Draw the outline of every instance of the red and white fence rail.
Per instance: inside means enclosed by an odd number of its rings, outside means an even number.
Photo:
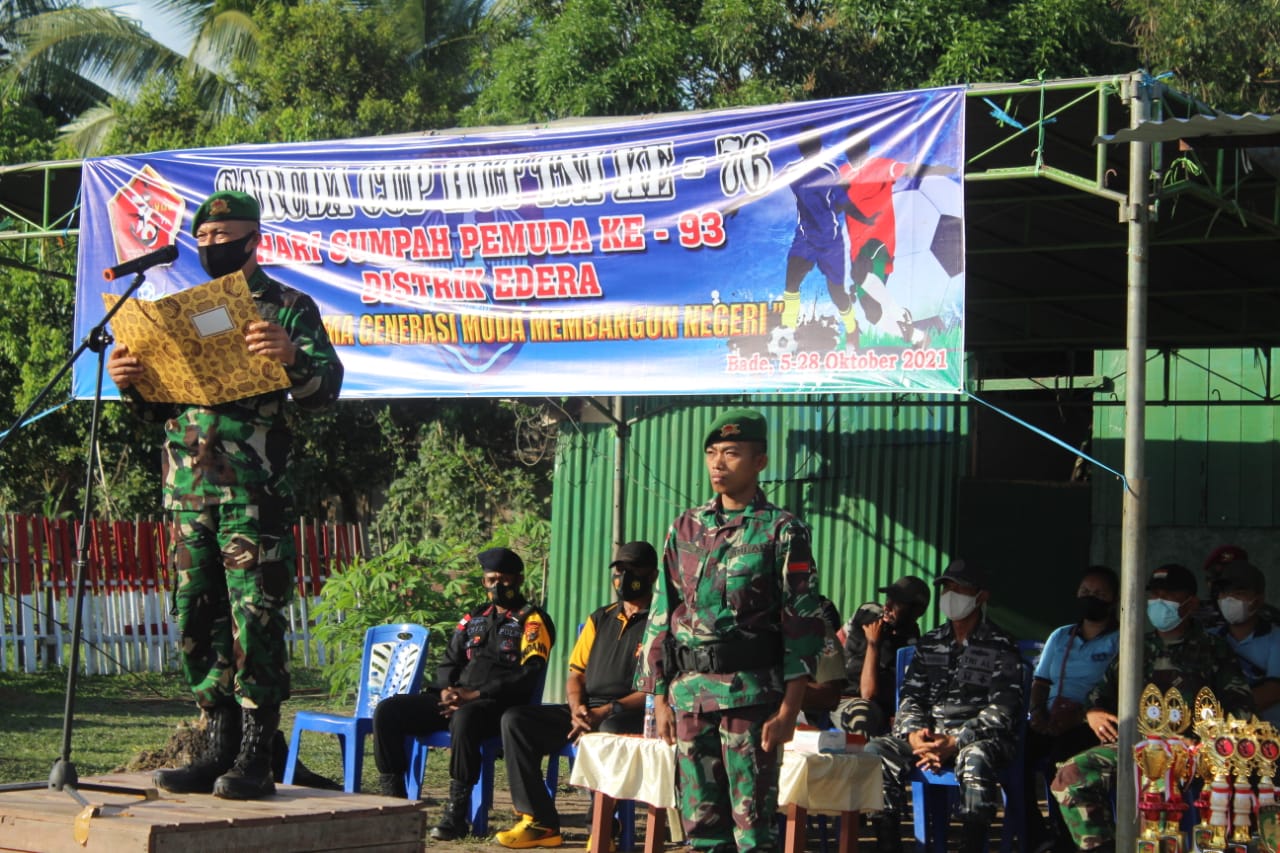
[[[114,674],[139,671],[162,671],[176,668],[176,628],[172,607],[173,578],[167,562],[168,530],[163,523],[152,521],[94,521],[91,526],[82,619],[81,663],[87,674]],[[3,515],[0,523],[0,671],[31,672],[64,665],[69,661],[79,521],[20,515]],[[355,556],[367,553],[359,525],[330,524],[302,519],[293,527],[298,555],[296,563],[297,595],[288,612],[290,650],[299,665],[323,664],[325,651],[312,639],[310,611],[331,574]]]

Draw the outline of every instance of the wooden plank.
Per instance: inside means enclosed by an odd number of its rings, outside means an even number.
[[[269,850],[273,853],[318,853],[342,850],[381,851],[421,851],[426,828],[424,806],[399,799],[280,785],[274,797],[251,801],[220,800],[208,795],[162,795],[150,800],[115,791],[94,791],[92,783],[144,790],[150,786],[148,774],[118,774],[82,780],[79,795],[98,808],[97,814],[80,820],[81,839],[76,839],[77,818],[85,809],[70,793],[40,789],[0,792],[0,851],[31,853],[229,853]]]

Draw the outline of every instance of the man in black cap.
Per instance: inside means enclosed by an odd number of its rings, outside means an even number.
[[[885,734],[895,712],[896,664],[898,650],[905,646],[915,645],[920,636],[918,621],[930,602],[929,587],[922,579],[912,576],[905,576],[877,590],[885,596],[884,605],[871,602],[862,604],[842,629],[847,678],[846,688],[833,717],[843,730],[868,737]]]
[[[279,724],[281,704],[290,694],[285,612],[295,588],[292,490],[289,479],[291,431],[286,418],[286,396],[303,411],[319,411],[337,400],[345,372],[325,330],[317,304],[308,296],[270,278],[258,264],[255,252],[261,240],[259,203],[247,193],[225,190],[212,193],[195,212],[191,228],[205,272],[215,278],[242,272],[260,318],[243,330],[247,350],[282,364],[289,388],[212,405],[147,401],[137,388],[155,355],[132,352],[122,344],[114,348],[106,366],[126,405],[143,421],[163,425],[163,505],[169,518],[170,562],[178,579],[174,594],[182,672],[195,701],[207,718],[205,751],[186,766],[155,771],[154,785],[172,793],[210,793],[228,799],[257,799],[274,793],[273,742]]]
[[[941,588],[939,603],[946,622],[920,638],[912,661],[905,674],[892,734],[871,739],[866,752],[881,755],[884,779],[885,809],[875,817],[878,853],[896,853],[901,850],[900,823],[906,807],[905,784],[913,766],[933,771],[953,767],[961,792],[960,816],[962,823],[961,853],[986,853],[988,829],[1001,803],[998,774],[1014,757],[1017,716],[1023,711],[1021,660],[1013,637],[986,619],[984,606],[989,598],[988,584],[978,566],[956,559],[934,583]]]
[[[593,612],[585,622],[570,656],[566,687],[567,705],[525,705],[508,708],[500,723],[513,807],[522,818],[512,829],[496,833],[497,842],[507,848],[557,847],[562,843],[559,814],[541,776],[542,757],[556,755],[566,744],[591,731],[634,734],[642,732],[645,694],[633,689],[637,656],[644,634],[657,571],[657,555],[651,543],[636,540],[620,547],[611,568],[616,601]]]
[[[556,632],[549,616],[521,593],[524,570],[522,558],[506,548],[492,548],[478,554],[489,602],[464,615],[455,629],[437,671],[435,687],[418,694],[391,696],[378,703],[373,720],[374,750],[383,795],[406,797],[404,774],[408,766],[404,738],[448,729],[451,738],[450,791],[441,822],[430,832],[433,840],[450,841],[467,834],[471,790],[480,777],[482,740],[499,735],[501,717],[508,708],[529,703],[543,678]]]
[[[1163,693],[1176,686],[1188,710],[1194,707],[1196,695],[1202,687],[1210,687],[1226,713],[1246,719],[1253,708],[1252,697],[1235,655],[1222,638],[1207,633],[1195,618],[1190,618],[1197,605],[1195,577],[1189,569],[1176,563],[1157,567],[1148,582],[1147,617],[1155,629],[1144,636],[1142,684],[1153,684]],[[1086,719],[1101,743],[1061,764],[1050,787],[1077,849],[1114,851],[1115,820],[1111,808],[1117,766],[1119,657],[1110,664],[1101,682],[1088,694]]]

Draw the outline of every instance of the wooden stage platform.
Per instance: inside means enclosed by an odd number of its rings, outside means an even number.
[[[278,785],[276,796],[258,801],[229,801],[206,795],[176,795],[156,791],[150,784],[150,773],[97,776],[83,779],[78,793],[89,805],[84,805],[66,791],[34,790],[0,791],[0,850],[33,853],[227,853],[239,852],[300,853],[304,851],[361,851],[365,853],[420,853],[425,845],[426,817],[422,804],[378,796]],[[92,790],[94,784],[128,789],[120,791]]]

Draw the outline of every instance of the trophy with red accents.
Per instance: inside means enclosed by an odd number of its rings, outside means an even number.
[[[1220,703],[1208,688],[1202,688],[1195,700],[1193,729],[1201,741],[1198,753],[1202,774],[1207,780],[1197,804],[1201,820],[1192,830],[1193,848],[1202,853],[1222,853],[1226,850],[1231,792],[1229,767],[1235,753],[1235,743],[1229,736]]]
[[[1149,684],[1144,688],[1139,701],[1138,729],[1143,738],[1134,748],[1135,763],[1139,777],[1139,795],[1138,808],[1142,821],[1136,848],[1137,853],[1182,853],[1186,849],[1185,838],[1179,828],[1181,815],[1188,807],[1182,797],[1182,788],[1191,777],[1194,767],[1194,748],[1180,736],[1192,721],[1180,692],[1175,688],[1162,694],[1156,686]]]

